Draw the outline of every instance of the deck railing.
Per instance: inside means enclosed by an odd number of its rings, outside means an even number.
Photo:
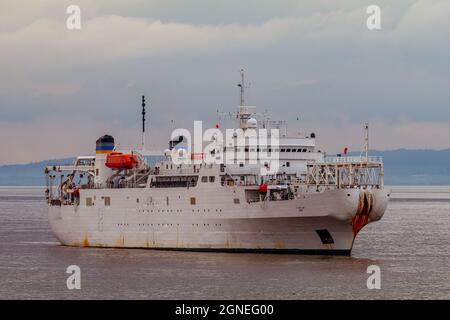
[[[365,156],[344,156],[342,157],[336,156],[334,157],[326,157],[325,159],[325,163],[364,163],[368,162],[369,163],[383,163],[383,157],[381,156],[370,156],[366,158]]]

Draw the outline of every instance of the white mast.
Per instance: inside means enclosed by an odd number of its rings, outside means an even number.
[[[240,88],[240,106],[243,107],[245,102],[244,99],[244,89],[245,85],[244,74],[244,69],[241,69],[241,83],[238,84],[238,85]]]
[[[240,103],[239,114],[240,128],[244,130],[247,129],[247,123],[251,116],[251,113],[245,105],[244,93],[246,83],[245,85],[244,69],[241,69],[241,81],[238,85],[239,88],[240,86]]]

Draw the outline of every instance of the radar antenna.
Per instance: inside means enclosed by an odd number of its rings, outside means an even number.
[[[369,124],[366,122],[364,126],[365,132],[365,159],[366,163],[368,163],[368,159],[369,145]]]
[[[142,150],[145,150],[145,113],[146,115],[145,106],[145,97],[143,94],[142,99]]]

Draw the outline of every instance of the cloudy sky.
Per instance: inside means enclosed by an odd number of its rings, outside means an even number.
[[[204,0],[85,0],[44,0],[38,1],[0,0],[0,164],[25,162],[92,153],[96,138],[105,133],[113,134],[121,146],[139,145],[140,97],[144,93],[149,99],[147,140],[152,150],[165,147],[173,119],[176,127],[191,128],[193,120],[204,120],[205,126],[213,126],[217,121],[216,110],[235,111],[239,101],[238,83],[240,68],[245,68],[250,85],[245,102],[272,113],[274,119],[294,119],[289,125],[290,132],[316,133],[318,146],[333,153],[347,147],[353,150],[361,149],[363,142],[363,122],[369,121],[371,129],[371,147],[378,149],[413,148],[449,148],[450,141],[450,0],[344,0],[340,1],[306,0],[301,1],[237,0],[216,1]],[[374,3],[381,7],[381,30],[371,31],[366,28],[366,7]],[[67,8],[71,3],[81,7],[81,30],[66,29]]]

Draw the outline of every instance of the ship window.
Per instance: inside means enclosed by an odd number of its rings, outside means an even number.
[[[86,197],[86,206],[92,206],[93,205],[92,198],[88,197],[87,199]]]
[[[136,198],[136,203],[139,203],[139,198]]]
[[[192,205],[196,205],[196,198],[195,197],[191,197],[190,200],[190,204]]]
[[[303,148],[303,152],[307,152],[307,151],[306,147],[304,150]]]
[[[290,162],[286,162],[286,167],[290,167]]]
[[[318,229],[320,230],[316,230],[316,231],[320,238],[323,244],[333,244],[334,242],[334,241],[331,235],[327,229]]]
[[[99,169],[97,167],[96,172],[96,176],[100,175],[99,174]]]
[[[245,148],[245,152],[249,152],[249,148]]]
[[[286,149],[286,152],[291,152],[291,149]]]
[[[209,176],[209,182],[212,183],[215,181],[215,176]]]
[[[104,197],[104,205],[106,206],[110,206],[111,201],[110,197]]]
[[[244,163],[239,163],[239,166],[242,167],[244,166]]]
[[[206,183],[208,181],[208,177],[206,176],[202,176],[201,181],[202,183]]]
[[[285,149],[281,149],[280,152],[285,152]]]
[[[240,199],[238,198],[234,198],[234,204],[239,204],[240,203]]]
[[[272,150],[270,147],[268,150],[269,153],[273,151]]]

